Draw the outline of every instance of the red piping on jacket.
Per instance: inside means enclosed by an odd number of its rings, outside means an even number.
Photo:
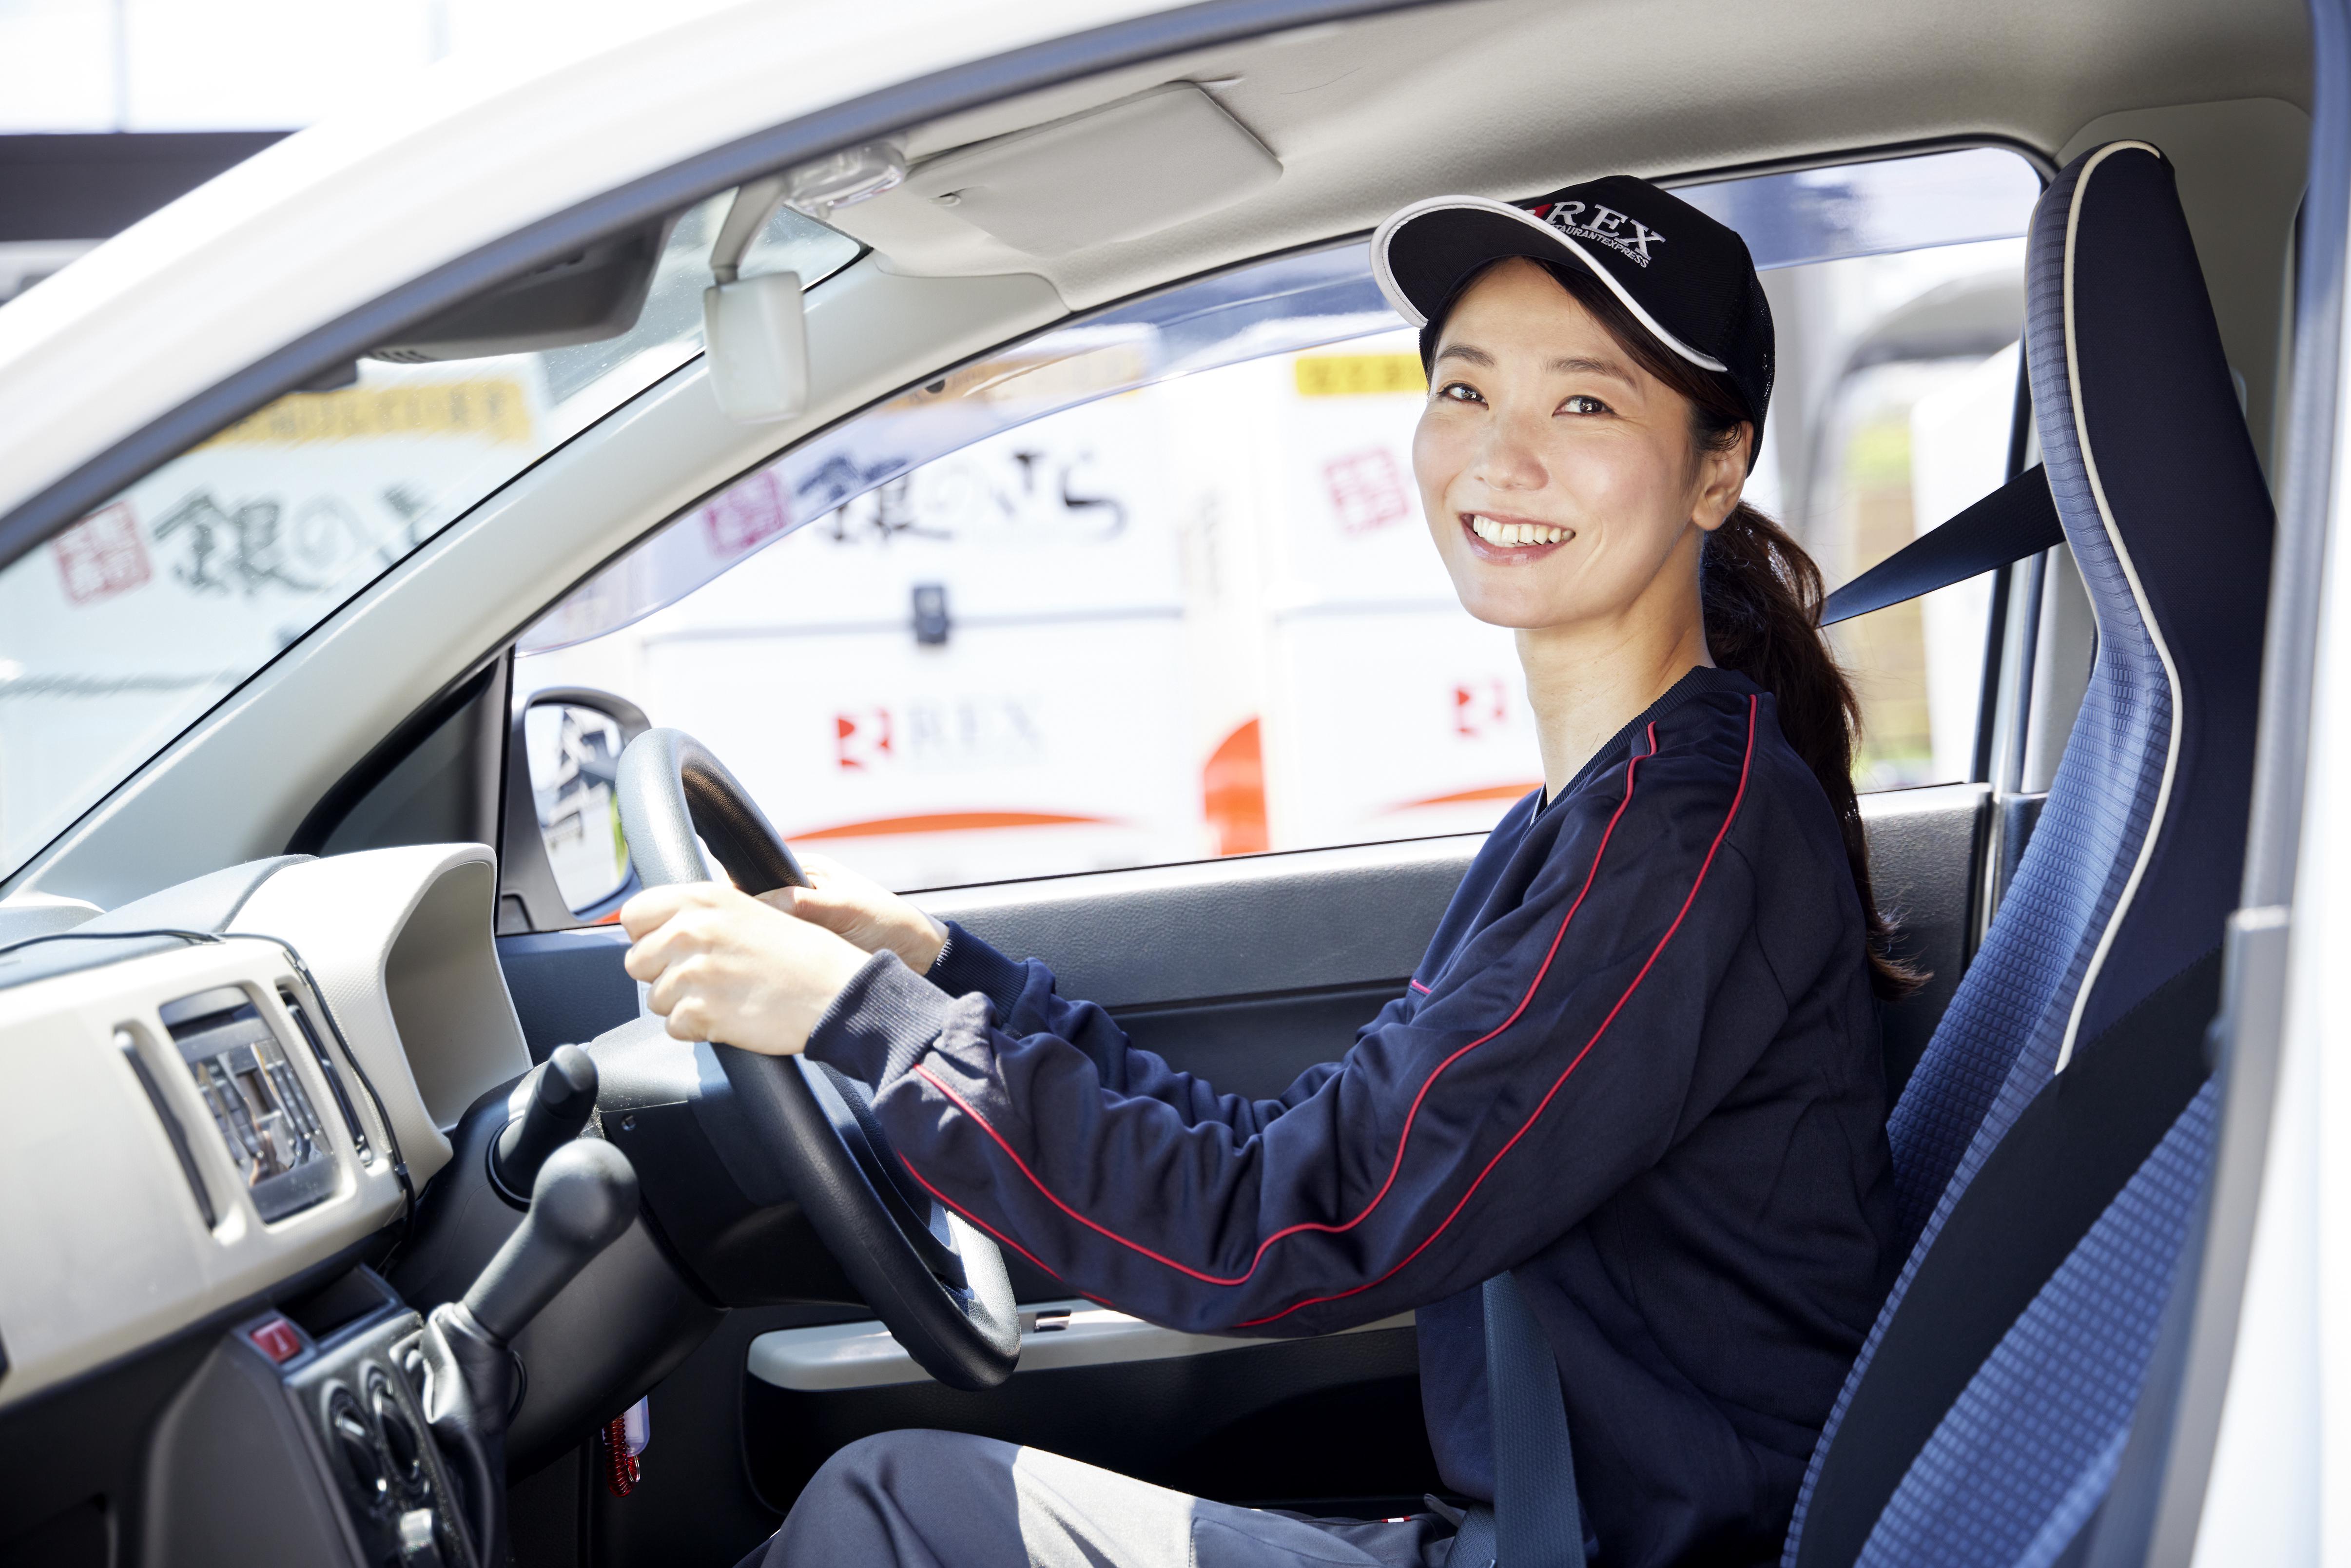
[[[1465,1054],[1501,1034],[1520,1017],[1534,997],[1573,918],[1593,884],[1613,831],[1631,801],[1636,764],[1645,757],[1628,758],[1625,795],[1609,821],[1587,874],[1525,996],[1500,1025],[1454,1051],[1433,1070],[1413,1100],[1386,1181],[1361,1212],[1344,1223],[1302,1222],[1276,1232],[1260,1242],[1247,1271],[1225,1278],[1191,1268],[1120,1235],[1074,1209],[1046,1186],[987,1120],[927,1068],[918,1064],[912,1070],[978,1124],[1037,1190],[1065,1215],[1103,1237],[1203,1283],[1228,1287],[1248,1282],[1275,1241],[1308,1230],[1339,1235],[1366,1220],[1390,1191],[1398,1174],[1417,1110],[1439,1076]],[[1409,1264],[1444,1232],[1500,1159],[1527,1134],[1634,995],[1687,915],[1741,804],[1750,767],[1759,701],[1750,695],[1749,730],[1740,781],[1732,801],[1678,913],[1625,991],[1518,1131],[1487,1164],[1451,1211],[1411,1253],[1378,1279],[1329,1296],[1310,1298],[1275,1313],[1235,1326],[1257,1326],[1314,1304],[1342,1299],[1376,1287]],[[1654,721],[1646,729],[1653,756],[1657,747]],[[937,1189],[914,1171],[924,1186],[937,1196]]]

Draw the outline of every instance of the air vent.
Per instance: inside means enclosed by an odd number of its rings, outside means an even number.
[[[309,1101],[276,1034],[241,988],[228,986],[164,1004],[158,1012],[214,1119],[229,1158],[242,1174],[248,1197],[263,1222],[274,1222],[325,1200],[334,1189],[337,1167]]]

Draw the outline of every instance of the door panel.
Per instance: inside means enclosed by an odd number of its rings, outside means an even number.
[[[1207,1080],[1221,1092],[1258,1098],[1278,1097],[1305,1069],[1344,1054],[1359,1028],[1405,989],[1405,976],[1389,982],[1316,991],[1237,998],[1203,1003],[1114,1009],[1113,1014],[1134,1043]]]
[[[1213,1354],[1020,1373],[995,1391],[966,1395],[930,1382],[832,1393],[793,1393],[753,1378],[745,1381],[743,1418],[745,1456],[759,1495],[773,1509],[786,1509],[817,1467],[840,1445],[872,1433],[913,1426],[961,1430],[1040,1447],[1180,1490],[1237,1502],[1377,1517],[1420,1508],[1419,1496],[1440,1488],[1419,1406],[1416,1345],[1411,1328],[1396,1328],[1298,1341],[1246,1344]]]
[[[1090,999],[1113,1010],[1393,982],[1400,992],[1483,837],[1482,833],[1051,878],[915,895],[925,910],[958,921],[1013,956],[1036,955],[1050,962],[1064,995]]]

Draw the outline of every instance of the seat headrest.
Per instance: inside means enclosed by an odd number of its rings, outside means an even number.
[[[2104,787],[2130,789],[2134,805],[2114,847],[2128,875],[2101,894],[2122,916],[2106,920],[2058,1061],[2220,940],[2225,917],[2237,903],[2246,825],[2273,515],[2168,160],[2145,141],[2115,141],[2087,152],[2059,173],[2036,209],[2028,247],[2028,369],[2044,465],[2068,541],[2097,616],[2097,670],[2051,795],[2066,791],[2065,774],[2099,768]]]

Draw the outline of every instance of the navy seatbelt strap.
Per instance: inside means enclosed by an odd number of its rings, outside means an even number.
[[[1514,1274],[1505,1273],[1488,1280],[1482,1288],[1486,1368],[1494,1454],[1495,1500],[1492,1507],[1472,1506],[1460,1526],[1447,1568],[1584,1568],[1585,1542],[1557,1362]]]
[[[2064,533],[2042,466],[2036,465],[1826,597],[1820,622],[1825,626],[1896,604],[2038,553],[2064,542]]]

